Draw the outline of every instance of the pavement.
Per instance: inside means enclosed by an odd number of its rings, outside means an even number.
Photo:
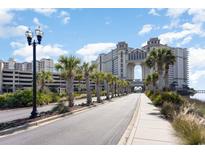
[[[32,107],[27,107],[25,108],[12,109],[6,110],[0,110],[0,123],[14,120],[18,119],[25,118],[29,117],[32,110]],[[52,103],[52,104],[41,106],[40,106],[37,108],[39,113],[41,112],[45,112],[50,110],[58,103]],[[86,98],[84,99],[79,99],[74,101],[75,105],[82,104],[82,103],[86,103]],[[96,101],[96,97],[93,97],[93,101]],[[106,97],[104,96],[102,97],[100,98],[103,99]]]
[[[134,126],[131,132],[126,144],[137,145],[144,145],[142,144],[149,145],[153,145],[151,144],[158,145],[164,145],[162,144],[169,145],[173,145],[180,144],[180,139],[175,136],[175,132],[170,123],[165,119],[161,116],[159,109],[153,106],[151,101],[145,94],[141,94],[139,104],[138,114],[134,123]]]
[[[64,117],[50,123],[42,125],[38,127],[27,129],[23,131],[13,134],[5,136],[0,137],[0,144],[7,145],[20,145],[24,144],[28,145],[35,144],[39,145],[56,144],[63,144],[92,145],[96,144],[98,145],[113,144],[117,144],[125,131],[131,120],[136,109],[138,102],[138,98],[141,94],[130,94],[126,96],[114,98],[108,103],[99,106],[79,113]]]

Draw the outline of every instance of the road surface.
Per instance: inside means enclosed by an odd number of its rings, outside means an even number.
[[[0,123],[14,120],[24,118],[29,117],[32,110],[32,107],[28,107],[26,108],[22,108],[6,110],[1,110],[0,113]],[[38,106],[38,110],[39,114],[41,112],[45,112],[50,110],[58,103],[51,103],[53,104],[46,105],[39,107]],[[77,105],[78,104],[86,103],[86,99],[78,99],[80,100],[75,100],[75,102],[73,102]],[[96,97],[93,97],[93,101],[97,100],[96,99]],[[104,96],[100,98],[102,99],[106,98],[104,97]]]
[[[24,144],[35,144],[39,145],[56,144],[75,144],[79,145],[98,144],[117,144],[127,127],[131,119],[137,104],[138,97],[140,97],[140,94],[130,94],[130,95],[118,98],[114,98],[111,102],[83,112],[69,116],[63,118],[48,124],[43,125],[33,129],[29,129],[19,133],[4,137],[0,137],[0,144],[8,144],[6,145],[17,144],[19,145]]]

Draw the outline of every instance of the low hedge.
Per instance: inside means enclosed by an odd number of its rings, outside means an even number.
[[[2,95],[0,95],[0,109],[18,108],[23,107],[27,107],[32,106],[32,91],[30,90],[20,90],[13,93],[6,93]],[[52,102],[58,102],[60,100],[60,96],[57,94],[50,92],[46,93],[38,92],[37,95],[37,105],[43,105],[48,104]]]
[[[18,91],[14,93],[8,93],[1,95],[0,96],[0,107],[1,109],[8,108],[26,107],[33,105],[32,104],[32,92],[29,90],[25,90],[23,91]]]
[[[169,102],[177,106],[181,106],[183,103],[183,98],[178,94],[174,92],[158,92],[154,94],[152,91],[147,91],[146,93],[148,97],[152,100],[153,104],[156,106],[162,107],[164,102]]]

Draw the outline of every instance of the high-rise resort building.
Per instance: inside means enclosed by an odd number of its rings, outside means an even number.
[[[0,93],[9,92],[15,92],[16,90],[23,89],[32,88],[33,77],[32,74],[32,66],[33,68],[32,62],[24,62],[20,63],[15,61],[14,59],[10,58],[8,61],[4,61],[0,60]],[[46,83],[46,84],[51,90],[60,92],[65,91],[66,85],[66,81],[62,79],[62,78],[58,72],[54,70],[54,63],[52,59],[46,59],[44,58],[36,62],[36,66],[37,72],[46,71],[47,73],[47,71],[51,72],[53,80],[51,83]],[[85,90],[79,83],[76,79],[74,82],[74,90],[77,91],[82,90],[80,91]],[[91,84],[91,89],[94,89],[95,85],[92,81]],[[82,85],[86,82],[84,80],[80,82]]]
[[[170,85],[175,84],[177,88],[183,88],[184,86],[188,86],[188,52],[186,48],[170,47],[171,46],[161,44],[159,39],[157,38],[151,38],[147,43],[146,45],[141,48],[135,48],[129,47],[127,43],[125,42],[119,42],[116,46],[116,48],[105,54],[105,53],[99,55],[97,59],[92,62],[98,65],[98,70],[104,72],[109,72],[117,76],[122,79],[133,80],[134,80],[134,69],[136,65],[140,65],[142,70],[142,79],[143,81],[146,77],[152,70],[146,67],[144,63],[145,60],[151,50],[155,48],[169,48],[173,52],[176,57],[176,61],[175,64],[170,66],[169,71],[169,83]]]

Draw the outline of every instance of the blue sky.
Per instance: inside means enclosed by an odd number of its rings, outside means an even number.
[[[33,29],[39,25],[43,28],[44,34],[42,45],[37,47],[37,55],[38,59],[45,57],[57,60],[58,56],[64,54],[71,55],[75,55],[79,57],[84,61],[94,60],[99,53],[110,51],[118,41],[126,41],[130,47],[139,48],[151,37],[159,37],[163,43],[173,46],[188,48],[190,55],[190,86],[199,89],[205,89],[205,55],[205,46],[204,42],[205,36],[205,10],[201,9],[0,9],[0,59],[6,60],[10,57],[14,57],[18,61],[31,61],[32,57],[32,48],[27,46],[24,34],[25,30],[29,27]],[[139,77],[138,75],[139,69],[136,69],[136,76]]]

